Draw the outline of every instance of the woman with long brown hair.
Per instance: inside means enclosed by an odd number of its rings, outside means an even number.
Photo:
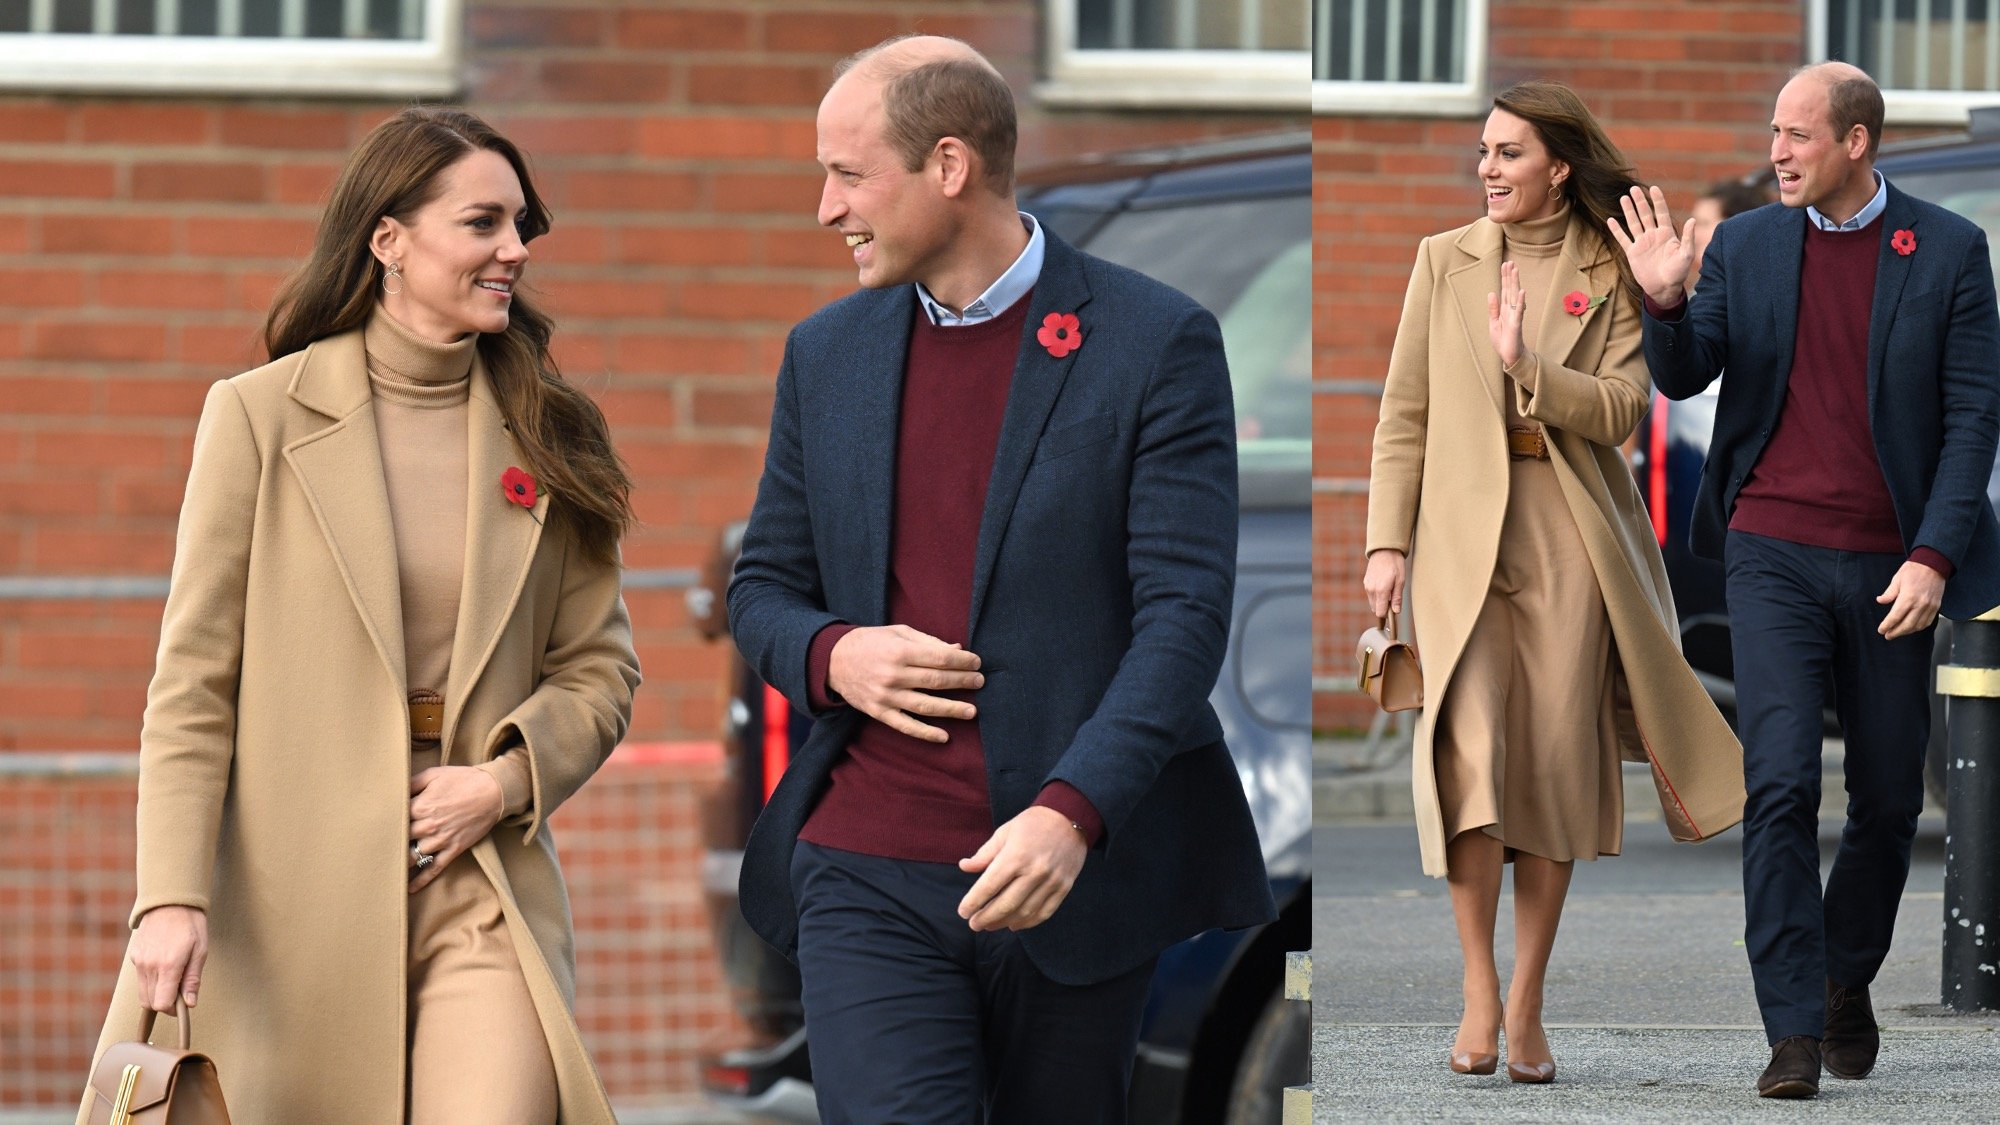
[[[141,737],[136,927],[102,1043],[135,1037],[144,1011],[196,1007],[193,1045],[215,1059],[233,1117],[245,1122],[612,1123],[611,1111],[573,1020],[574,968],[568,902],[545,818],[598,768],[625,731],[639,674],[620,590],[618,540],[630,525],[629,484],[598,408],[559,375],[548,353],[551,325],[520,289],[531,241],[551,223],[518,149],[477,117],[453,108],[409,108],[372,131],[333,187],[311,256],[279,294],[265,326],[270,364],[211,387],[197,432],[160,647]]]
[[[1464,1013],[1449,1058],[1455,1072],[1493,1074],[1504,1029],[1510,1079],[1533,1084],[1552,1080],[1556,1066],[1542,1026],[1544,979],[1574,863],[1622,849],[1622,760],[1651,762],[1669,827],[1677,839],[1705,839],[1741,818],[1741,751],[1679,653],[1677,623],[1657,541],[1631,473],[1617,450],[1645,413],[1651,383],[1641,355],[1639,298],[1624,257],[1610,248],[1606,225],[1635,177],[1577,95],[1556,83],[1524,83],[1499,95],[1483,129],[1478,170],[1486,214],[1468,226],[1425,239],[1418,252],[1386,380],[1371,469],[1364,588],[1375,615],[1402,612],[1407,581],[1427,694],[1413,749],[1413,782],[1424,871],[1447,878],[1464,962]],[[1494,953],[1494,930],[1504,865],[1514,863],[1515,965],[1504,1005]]]

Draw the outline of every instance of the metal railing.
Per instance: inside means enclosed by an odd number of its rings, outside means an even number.
[[[1087,49],[1140,50],[1304,50],[1306,42],[1268,43],[1267,8],[1276,10],[1272,0],[1072,0],[1078,44]]]
[[[1313,79],[1335,81],[1453,83],[1465,82],[1468,0],[1313,0]]]
[[[381,12],[371,0],[214,0],[214,30],[194,31],[185,16],[183,0],[152,0],[149,24],[122,21],[120,0],[91,0],[89,35],[141,34],[162,36],[209,35],[220,38],[240,38],[250,35],[288,39],[423,39],[424,0],[393,0],[393,11]],[[26,31],[31,34],[53,34],[74,29],[58,27],[57,0],[28,0]],[[309,15],[329,11],[337,5],[339,12],[339,34],[311,33]]]
[[[1814,0],[1825,36],[1825,56],[1851,62],[1869,72],[1881,87],[1925,91],[1988,91],[2000,89],[2000,22],[1990,0],[1975,7],[1966,0],[1878,0]]]

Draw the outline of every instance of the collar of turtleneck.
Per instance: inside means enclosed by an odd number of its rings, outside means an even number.
[[[375,394],[401,404],[423,408],[446,408],[466,402],[469,395],[469,375],[476,348],[476,332],[450,344],[441,344],[421,339],[377,304],[365,328],[364,340],[369,378]]]
[[[1530,254],[1553,254],[1565,238],[1570,210],[1566,203],[1552,214],[1543,218],[1509,223],[1502,227],[1505,240],[1510,249],[1519,249]]]

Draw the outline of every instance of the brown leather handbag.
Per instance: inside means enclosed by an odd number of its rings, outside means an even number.
[[[1358,689],[1372,696],[1383,711],[1393,712],[1418,708],[1423,705],[1423,687],[1421,666],[1415,644],[1399,639],[1398,616],[1393,612],[1385,619],[1378,618],[1377,626],[1363,632],[1357,645]]]
[[[178,1050],[152,1046],[149,1041],[158,1013],[146,1011],[139,1040],[116,1043],[107,1048],[90,1077],[87,1095],[89,1125],[230,1125],[215,1065],[207,1056],[191,1050],[191,1022],[184,1000],[177,1007]]]

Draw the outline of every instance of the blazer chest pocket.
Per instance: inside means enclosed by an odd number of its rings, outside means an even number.
[[[1934,324],[1949,303],[1949,295],[1934,289],[1923,293],[1905,297],[1898,303],[1891,329],[1901,330],[1916,327],[1926,327]]]
[[[1037,447],[1034,463],[1046,462],[1110,440],[1117,433],[1117,424],[1113,415],[1107,412],[1090,416],[1082,421],[1069,424],[1046,434]]]

